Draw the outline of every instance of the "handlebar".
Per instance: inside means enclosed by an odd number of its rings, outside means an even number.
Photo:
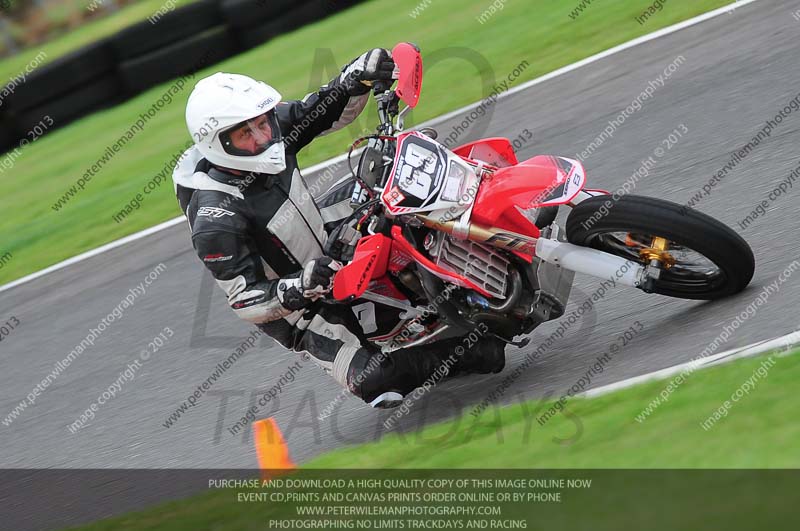
[[[395,80],[378,80],[373,83],[373,93],[378,106],[378,112],[381,123],[379,130],[379,134],[392,134],[393,130],[392,118],[399,113],[399,98],[395,91],[390,90]]]
[[[373,92],[375,96],[382,94],[391,89],[392,83],[393,85],[393,80],[379,80],[373,82]]]

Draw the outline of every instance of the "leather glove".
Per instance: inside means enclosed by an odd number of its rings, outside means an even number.
[[[395,68],[395,64],[389,50],[381,48],[375,48],[364,53],[343,68],[340,80],[346,87],[349,95],[363,95],[369,91],[373,81],[382,80],[392,80]]]
[[[304,308],[330,291],[335,273],[341,268],[342,264],[328,257],[324,257],[308,261],[298,278],[280,280],[278,285],[277,296],[282,305],[288,309],[294,311]]]

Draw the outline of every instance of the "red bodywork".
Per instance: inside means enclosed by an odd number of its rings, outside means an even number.
[[[469,222],[538,238],[540,230],[520,211],[570,202],[585,184],[585,176],[580,162],[560,157],[537,156],[519,163],[510,140],[505,138],[488,138],[462,145],[452,152],[471,164],[480,166],[489,171],[482,178]],[[391,237],[380,234],[365,237],[358,241],[353,260],[336,274],[333,295],[338,301],[362,297],[369,287],[371,292],[402,300],[406,298],[395,286],[387,274],[401,272],[412,261],[446,281],[472,290],[485,296],[492,295],[465,277],[451,272],[438,266],[403,237],[400,227],[392,226]],[[395,93],[412,108],[418,103],[422,80],[422,63],[418,47],[402,42],[393,49],[393,58],[398,68],[398,85]],[[385,205],[394,205],[398,197],[392,198],[387,186],[382,196]],[[514,252],[527,261],[532,261],[532,254]],[[398,145],[412,132],[398,136]],[[402,213],[399,208],[393,206],[395,214]]]
[[[354,255],[353,260],[336,274],[333,292],[334,297],[338,300],[344,300],[350,298],[358,298],[366,291],[372,279],[382,277],[386,272],[391,244],[391,240],[381,234],[377,234],[359,239]]]
[[[483,295],[491,297],[489,293],[466,278],[441,268],[417,250],[403,235],[400,227],[394,226],[391,231],[391,238],[378,234],[362,238],[357,244],[353,260],[336,274],[333,293],[335,299],[344,300],[361,297],[369,286],[370,291],[402,300],[406,298],[386,276],[387,271],[400,271],[413,261],[444,280],[475,291]]]
[[[537,156],[522,162],[517,162],[507,139],[491,138],[458,147],[454,152],[472,163],[477,153],[492,160],[515,164],[502,167],[487,166],[493,173],[483,179],[476,197],[470,221],[479,225],[537,237],[541,234],[537,226],[519,211],[567,203],[572,200],[586,183],[582,167],[578,162],[551,156]],[[390,238],[380,234],[362,238],[357,245],[353,261],[337,273],[333,296],[339,300],[361,297],[371,282],[375,281],[372,291],[402,299],[406,299],[385,276],[388,272],[399,272],[413,261],[446,281],[475,291],[485,296],[492,296],[465,277],[440,268],[403,237],[400,227],[393,226]],[[514,253],[529,262],[534,257],[526,253]]]
[[[419,48],[409,43],[399,43],[392,51],[392,57],[399,72],[398,83],[396,92],[400,99],[408,105],[413,108],[417,105],[421,91],[422,83],[422,61]]]
[[[519,211],[535,208],[545,201],[549,195],[570,179],[573,175],[566,171],[555,157],[539,155],[512,166],[501,168],[495,171],[490,179],[484,179],[477,194],[471,220],[483,226],[500,228],[536,237],[539,235],[539,229]],[[548,205],[568,203],[581,189],[576,186],[574,193],[555,201],[549,201]]]

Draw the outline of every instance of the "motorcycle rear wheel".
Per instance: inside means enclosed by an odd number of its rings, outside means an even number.
[[[712,300],[732,295],[743,290],[753,278],[755,262],[751,248],[739,234],[714,218],[693,209],[664,200],[642,196],[626,195],[614,202],[608,195],[589,198],[575,206],[567,218],[566,233],[570,243],[600,250],[644,264],[649,261],[640,254],[658,237],[667,240],[669,259],[674,259],[674,264],[662,271],[653,288],[655,293],[678,298],[700,300]]]

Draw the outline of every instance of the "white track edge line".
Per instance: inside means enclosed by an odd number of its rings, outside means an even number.
[[[122,238],[75,256],[36,272],[11,282],[0,287],[0,293],[40,277],[95,256],[118,247],[161,231],[177,224],[185,220],[185,216],[180,216],[141,231]]]
[[[636,46],[676,32],[724,14],[732,12],[737,9],[758,0],[739,0],[725,6],[636,38],[583,59],[574,63],[565,66],[517,86],[504,92],[498,96],[499,100],[590,64]],[[443,121],[457,116],[478,107],[484,101],[481,100],[416,126],[420,127]]]
[[[575,395],[582,397],[593,397],[603,395],[650,381],[663,380],[686,369],[694,366],[694,371],[712,366],[724,364],[737,359],[753,356],[777,349],[786,349],[800,345],[800,331],[796,331],[770,340],[757,342],[743,347],[729,350],[697,360],[679,364],[656,371],[633,377],[596,388]]]
[[[546,74],[508,90],[497,96],[499,100],[554,78],[638,45],[662,37],[724,14],[731,12],[738,8],[757,1],[758,0],[739,0],[728,5],[631,40],[599,53]],[[175,225],[184,220],[185,216],[180,216],[75,256],[1,286],[0,292],[8,290],[50,273],[90,258],[107,251],[145,237]],[[478,107],[484,101],[481,100],[417,125],[416,127],[430,126],[442,122]],[[342,154],[307,168],[303,171],[309,174],[347,159],[347,154]]]

